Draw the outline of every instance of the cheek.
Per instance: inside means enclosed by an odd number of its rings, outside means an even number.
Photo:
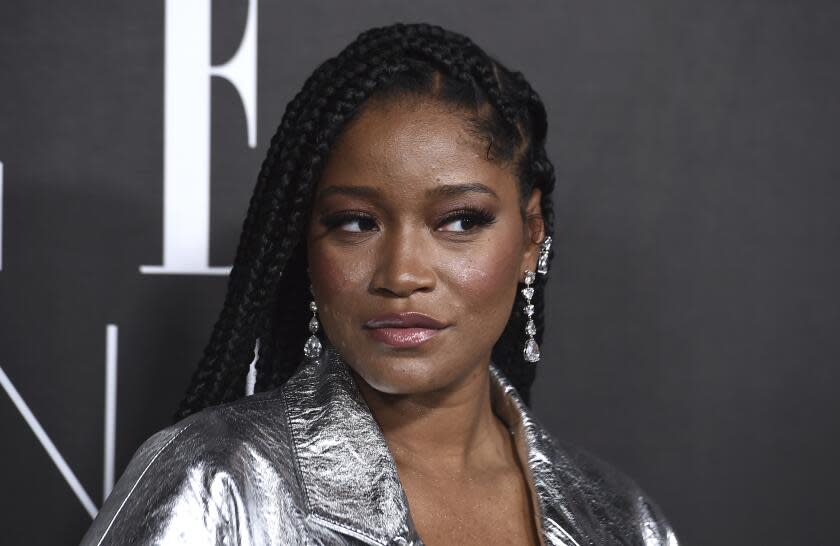
[[[518,279],[518,267],[522,258],[517,252],[518,242],[512,239],[501,241],[497,239],[488,241],[466,256],[459,257],[448,264],[447,275],[453,285],[452,289],[460,298],[467,311],[497,311],[507,316]]]
[[[358,307],[357,299],[366,293],[366,287],[370,274],[370,262],[357,254],[337,252],[328,248],[316,246],[310,247],[309,258],[310,277],[319,305],[318,314],[327,333],[336,329],[353,328],[352,312]],[[340,340],[344,336],[335,336]]]
[[[311,248],[308,258],[312,282],[319,299],[331,300],[336,296],[340,296],[356,290],[361,286],[366,286],[369,280],[373,265],[374,252],[370,249],[360,252],[332,248],[325,244]]]

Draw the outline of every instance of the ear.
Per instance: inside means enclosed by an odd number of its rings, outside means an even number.
[[[540,188],[535,187],[532,191],[526,204],[525,215],[525,231],[526,243],[523,254],[519,274],[519,282],[524,282],[524,270],[536,271],[537,261],[541,244],[545,236],[545,227],[540,204],[542,193]]]

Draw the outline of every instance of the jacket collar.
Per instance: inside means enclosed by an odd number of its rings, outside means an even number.
[[[310,518],[329,528],[374,545],[403,544],[421,544],[409,512],[407,499],[399,479],[395,462],[379,427],[360,393],[347,364],[333,347],[325,343],[321,357],[302,365],[282,388],[297,466],[305,496]],[[502,373],[491,362],[491,398],[493,409],[511,430],[520,460],[527,461],[526,476],[532,496],[537,501],[540,530],[545,544],[578,546],[584,542],[579,533],[574,530],[575,516],[562,508],[567,505],[554,463],[555,446]]]

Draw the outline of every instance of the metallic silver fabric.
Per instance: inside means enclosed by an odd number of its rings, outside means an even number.
[[[208,545],[421,545],[391,453],[348,368],[338,353],[328,345],[318,360],[304,364],[283,387],[204,410],[154,434],[138,449],[82,541],[81,545]],[[677,545],[676,535],[658,507],[626,475],[590,454],[553,438],[537,421],[502,374],[491,364],[492,406],[511,431],[521,460],[527,461],[526,478],[539,510],[537,522],[544,545],[582,546],[587,545]]]

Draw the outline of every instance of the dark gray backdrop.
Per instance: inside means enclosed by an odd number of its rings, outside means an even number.
[[[212,82],[210,266],[229,266],[260,160],[286,104],[318,62],[330,57],[366,27],[393,22],[427,20],[464,32],[509,65],[523,71],[546,102],[550,118],[549,148],[558,170],[556,250],[543,359],[534,395],[536,412],[556,435],[584,446],[627,471],[660,503],[685,544],[836,544],[837,369],[840,346],[838,179],[840,7],[833,1],[633,2],[628,1],[282,2],[262,0],[258,11],[257,145],[249,148],[242,106],[235,87],[216,77]],[[11,383],[96,507],[103,498],[106,324],[118,327],[115,468],[117,477],[140,442],[169,421],[223,302],[224,275],[141,275],[140,265],[162,263],[164,2],[41,2],[0,3],[0,161],[3,165],[0,291],[0,365],[9,382],[0,393],[0,525],[3,544],[75,544],[91,518],[8,391]],[[212,63],[223,63],[237,49],[246,20],[246,1],[213,3]]]

